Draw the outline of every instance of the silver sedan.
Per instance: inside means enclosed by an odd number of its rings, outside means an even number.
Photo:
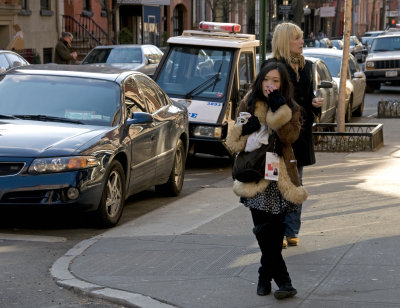
[[[362,116],[364,105],[364,101],[366,89],[366,77],[353,55],[349,54],[349,59],[346,83],[346,93],[345,97],[346,105],[346,112],[345,117],[346,123],[350,121],[352,116]],[[322,59],[326,64],[333,78],[339,87],[340,79],[340,73],[343,51],[324,48],[308,48],[303,51],[304,55]]]

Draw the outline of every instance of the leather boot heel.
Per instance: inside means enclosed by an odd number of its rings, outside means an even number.
[[[293,287],[291,283],[285,283],[279,287],[279,290],[275,291],[274,295],[276,299],[283,299],[287,298],[292,297],[296,294],[297,294],[297,290],[294,288]]]
[[[271,293],[271,282],[269,281],[264,281],[259,279],[257,287],[257,295],[262,296],[263,296],[267,295]]]

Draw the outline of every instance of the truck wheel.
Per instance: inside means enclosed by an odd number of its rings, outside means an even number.
[[[185,148],[182,141],[179,139],[176,146],[174,162],[171,173],[168,180],[165,184],[157,185],[156,187],[156,191],[162,194],[169,196],[178,196],[181,192],[184,180],[184,176],[185,168],[186,157]]]
[[[346,123],[350,123],[352,116],[352,96],[351,96],[348,103],[346,110],[345,117],[345,121]]]
[[[372,82],[368,83],[367,83],[366,87],[366,91],[367,93],[371,93],[375,91],[373,90],[379,90],[380,88],[380,83]]]
[[[364,108],[364,106],[365,94],[364,96],[361,103],[353,113],[353,116],[358,117],[362,117],[363,112]]]
[[[121,165],[118,161],[112,162],[106,177],[106,181],[104,186],[100,203],[98,208],[95,213],[95,217],[96,221],[100,227],[107,228],[115,226],[118,222],[122,214],[123,209],[125,202],[125,178],[124,171]]]

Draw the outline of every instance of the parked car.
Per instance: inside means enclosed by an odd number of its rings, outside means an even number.
[[[358,62],[364,62],[368,52],[367,48],[364,46],[358,38],[357,36],[350,36],[350,53],[355,57]]]
[[[364,105],[364,101],[366,89],[366,77],[353,55],[349,54],[348,67],[346,83],[346,92],[345,99],[346,105],[345,109],[346,111],[345,118],[346,122],[350,122],[352,115],[357,116],[362,116]],[[323,60],[327,66],[333,78],[339,87],[340,81],[340,74],[343,52],[344,51],[328,49],[311,48],[303,50],[304,56],[312,56]]]
[[[363,36],[360,39],[362,44],[367,47],[368,51],[369,51],[373,40],[375,37],[384,33],[386,32],[383,30],[379,30],[381,31],[371,31],[365,32]]]
[[[118,45],[98,46],[91,50],[83,60],[82,65],[92,65],[105,67],[110,66],[142,72],[148,75],[152,75],[156,69],[164,53],[157,46],[151,45],[126,45]]]
[[[367,80],[367,92],[371,92],[375,90],[379,90],[382,82],[389,82],[396,85],[400,84],[400,32],[392,32],[386,34],[377,36],[373,41],[371,48],[365,63],[365,73]]]
[[[338,88],[336,82],[333,80],[328,68],[325,63],[321,59],[305,55],[306,59],[310,60],[313,64],[313,75],[314,79],[313,84],[315,96],[324,98],[323,104],[321,108],[321,114],[315,118],[315,123],[331,123],[335,121],[336,111],[338,99]],[[305,48],[303,52],[306,50]]]
[[[152,79],[142,73],[112,68],[102,68],[87,66],[50,64],[46,65],[32,65],[11,70],[7,73],[0,75],[0,117],[1,121],[0,164],[0,206],[46,206],[91,211],[101,227],[111,227],[117,224],[121,216],[126,197],[155,185],[156,190],[174,196],[180,194],[184,178],[184,169],[188,146],[188,115],[186,107],[179,103],[172,101]]]
[[[0,50],[0,73],[8,70],[15,67],[29,65],[29,62],[23,58],[23,57],[16,53],[11,51],[5,50]]]
[[[336,49],[341,50],[343,49],[343,41],[340,39],[332,39],[331,41],[334,47],[336,47]]]

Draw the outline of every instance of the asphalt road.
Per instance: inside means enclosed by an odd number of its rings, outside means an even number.
[[[88,221],[87,216],[55,211],[29,211],[25,210],[7,211],[3,210],[0,219],[0,307],[28,307],[32,308],[75,307],[100,308],[122,307],[102,300],[85,297],[61,288],[55,284],[49,273],[49,269],[57,259],[77,243],[103,232],[104,230],[94,228]],[[186,196],[229,177],[231,162],[229,158],[222,158],[203,155],[190,159],[187,164],[185,182],[182,193],[178,198]],[[166,206],[175,199],[157,196],[152,189],[128,198],[121,223],[134,220],[142,215],[159,207]],[[383,86],[381,90],[370,94],[366,94],[364,113],[364,117],[375,117],[377,112],[377,104],[381,98],[397,98],[400,91],[400,87],[393,87]],[[353,122],[362,122],[364,118],[353,118]]]

